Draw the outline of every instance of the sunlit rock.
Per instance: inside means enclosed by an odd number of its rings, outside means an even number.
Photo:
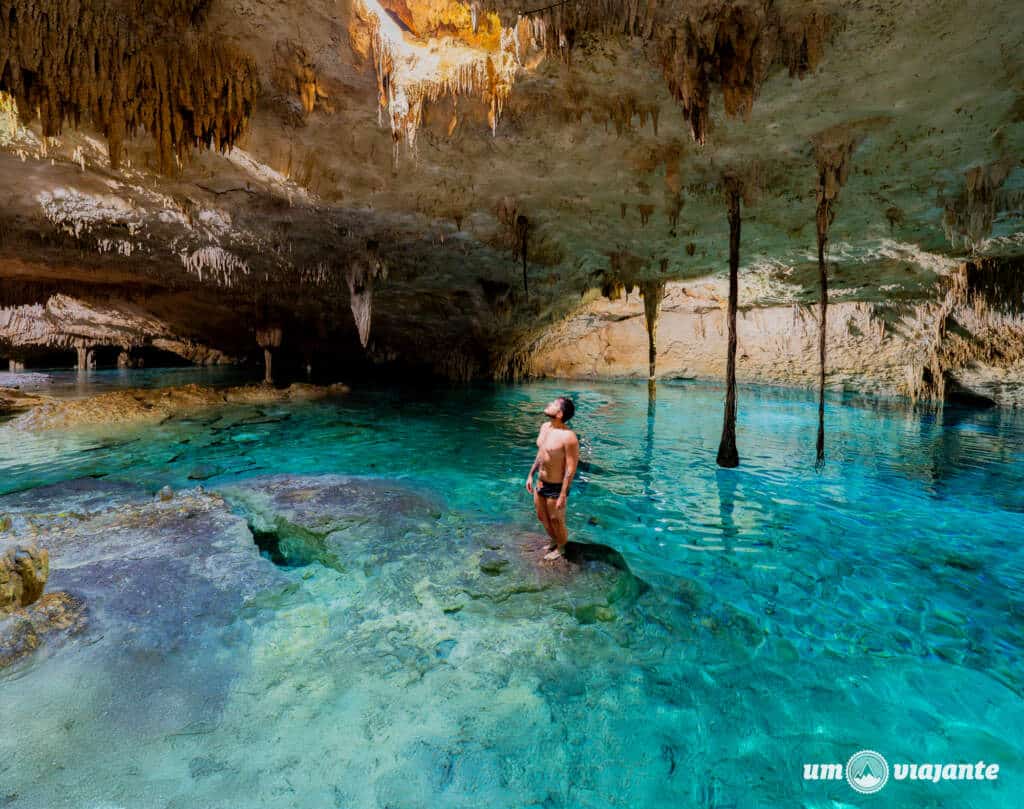
[[[29,606],[39,600],[43,593],[49,573],[49,553],[34,544],[4,542],[0,547],[0,613],[7,613]]]

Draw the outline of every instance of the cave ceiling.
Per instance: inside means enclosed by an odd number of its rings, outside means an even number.
[[[240,353],[255,347],[253,331],[265,321],[284,325],[285,344],[318,343],[383,359],[408,357],[457,375],[506,371],[554,323],[611,286],[723,276],[727,268],[728,230],[722,176],[744,176],[741,278],[744,306],[808,302],[814,295],[816,148],[835,140],[851,147],[829,235],[837,298],[884,302],[924,300],[940,275],[968,257],[1024,254],[1024,21],[1015,2],[605,2],[463,4],[452,0],[208,0],[85,0],[76,4],[0,0],[0,307],[40,303],[54,291],[94,300],[128,300],[167,321],[178,334]]]

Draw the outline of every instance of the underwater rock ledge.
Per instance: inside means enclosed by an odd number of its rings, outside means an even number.
[[[343,395],[349,392],[349,387],[341,383],[324,386],[293,382],[289,387],[280,389],[267,385],[249,385],[218,389],[193,384],[157,389],[130,389],[101,394],[83,399],[63,400],[41,397],[25,403],[29,410],[9,422],[13,428],[36,431],[98,425],[160,422],[171,416],[198,409],[233,404],[258,404],[317,400]]]

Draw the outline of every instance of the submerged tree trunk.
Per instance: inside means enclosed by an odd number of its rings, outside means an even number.
[[[717,456],[717,464],[722,467],[733,468],[740,464],[736,444],[736,361],[737,343],[736,320],[738,301],[738,272],[741,225],[740,194],[738,189],[728,188],[728,217],[730,229],[729,258],[728,343],[726,373],[726,398],[722,434]]]
[[[819,350],[819,383],[818,426],[816,446],[816,465],[820,466],[824,461],[825,434],[824,421],[826,370],[826,351],[828,284],[827,267],[825,259],[825,251],[829,218],[829,204],[827,199],[822,199],[818,205],[816,220],[820,297]]]

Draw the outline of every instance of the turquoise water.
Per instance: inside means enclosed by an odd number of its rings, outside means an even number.
[[[89,475],[146,486],[217,488],[269,473],[370,475],[397,479],[443,503],[430,553],[437,556],[475,530],[517,535],[537,530],[523,485],[544,403],[563,391],[575,397],[583,465],[567,509],[571,538],[615,547],[651,589],[614,622],[583,622],[545,606],[552,594],[520,594],[499,608],[448,614],[316,564],[288,572],[297,588],[252,624],[245,644],[194,651],[193,671],[231,654],[248,661],[225,685],[228,695],[205,720],[204,732],[124,737],[122,724],[96,712],[98,685],[57,658],[0,680],[0,697],[57,706],[89,733],[73,742],[44,741],[54,723],[20,717],[18,769],[0,764],[0,806],[8,780],[14,806],[407,807],[838,807],[853,806],[1018,807],[1024,794],[1024,594],[1024,555],[1020,543],[1024,496],[1024,416],[1002,411],[913,414],[897,403],[833,400],[828,407],[827,464],[814,471],[815,402],[810,394],[755,387],[741,389],[738,440],[742,466],[725,472],[714,465],[721,423],[722,388],[695,383],[662,384],[653,403],[642,384],[541,383],[508,387],[358,390],[340,402],[213,410],[136,432],[28,436],[0,430],[0,494]],[[803,763],[844,761],[862,747],[879,751],[891,762],[997,762],[999,781],[929,784],[893,781],[875,796],[861,796],[843,782],[803,781]],[[378,669],[382,639],[398,633],[444,659],[410,678],[400,664]],[[404,559],[403,577],[431,568],[436,558]]]

